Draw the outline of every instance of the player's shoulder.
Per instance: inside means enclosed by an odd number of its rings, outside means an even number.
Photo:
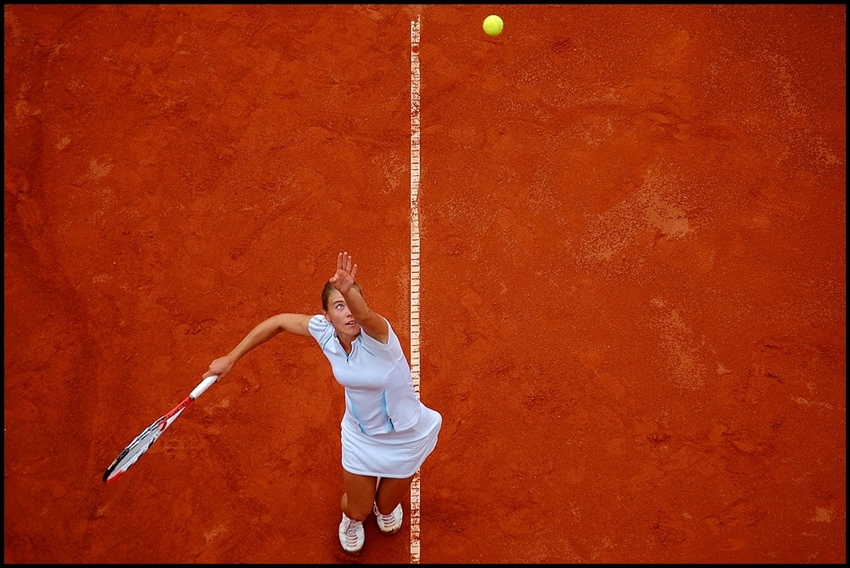
[[[308,324],[308,329],[311,335],[317,339],[332,331],[332,327],[323,314],[317,314],[310,317]]]
[[[389,320],[385,316],[380,316],[386,322],[387,326],[388,335],[386,343],[382,343],[377,339],[369,335],[365,330],[360,332],[363,338],[365,343],[370,346],[382,350],[392,350],[396,348],[400,349],[400,342]]]

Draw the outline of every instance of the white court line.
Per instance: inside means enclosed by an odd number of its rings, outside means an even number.
[[[420,254],[418,197],[420,176],[420,82],[419,59],[420,15],[416,20],[411,22],[411,161],[410,165],[411,179],[411,276],[410,289],[411,295],[410,346],[412,379],[415,392],[419,396],[420,363],[419,354],[419,266]],[[417,469],[410,486],[410,562],[417,565],[420,561],[420,473]]]

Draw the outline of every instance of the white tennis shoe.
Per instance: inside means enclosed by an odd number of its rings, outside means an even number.
[[[376,504],[373,504],[373,511],[376,517],[378,526],[382,533],[389,535],[397,533],[401,528],[403,520],[403,510],[401,504],[398,504],[391,514],[387,515],[380,514]]]
[[[365,542],[365,532],[362,521],[356,521],[348,518],[343,511],[341,522],[339,526],[339,538],[342,548],[347,552],[351,554],[355,554],[360,552]]]

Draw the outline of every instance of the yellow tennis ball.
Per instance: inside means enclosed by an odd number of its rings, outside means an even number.
[[[490,36],[494,37],[498,35],[503,31],[504,25],[503,20],[497,15],[489,15],[484,19],[483,24],[483,28],[485,32]]]

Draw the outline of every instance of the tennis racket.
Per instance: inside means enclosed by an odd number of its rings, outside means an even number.
[[[219,378],[216,374],[205,379],[195,387],[188,396],[169,412],[157,420],[136,437],[118,456],[106,470],[103,476],[103,481],[109,483],[115,480],[137,461],[142,454],[146,451],[187,407],[210,387]]]

